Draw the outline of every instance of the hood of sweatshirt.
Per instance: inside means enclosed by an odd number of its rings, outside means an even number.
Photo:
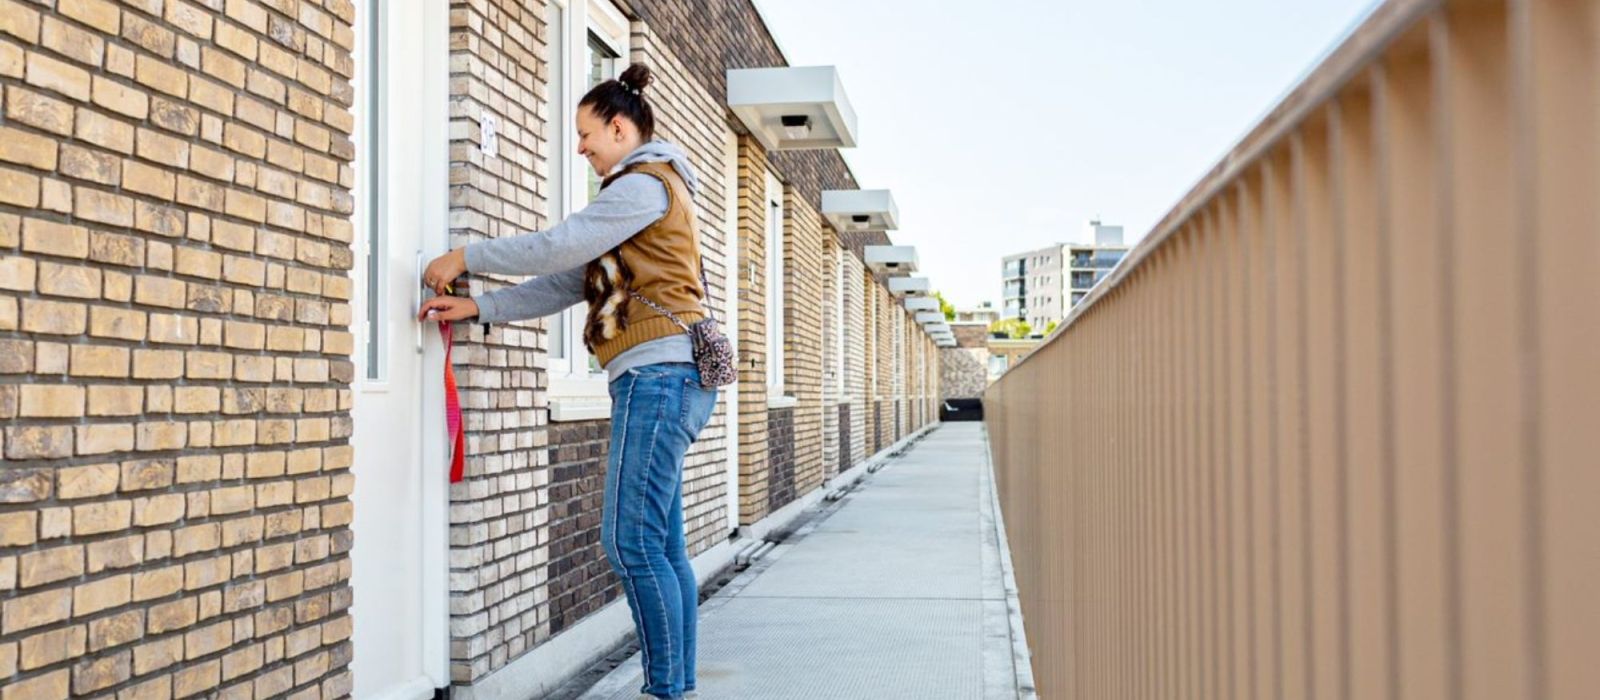
[[[668,162],[684,181],[692,196],[698,194],[698,179],[685,151],[677,145],[660,139],[647,142],[628,154],[615,168],[615,172],[619,172],[631,165],[642,163]]]

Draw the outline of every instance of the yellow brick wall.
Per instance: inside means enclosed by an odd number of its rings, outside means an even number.
[[[908,380],[907,349],[909,342],[908,327],[903,300],[896,299],[889,319],[893,329],[893,359],[895,367],[892,398],[894,407],[895,425],[893,438],[897,440],[905,435],[907,422],[906,399],[908,392]]]
[[[850,420],[851,464],[861,464],[869,455],[868,438],[870,390],[868,352],[869,342],[866,287],[864,283],[867,279],[861,260],[846,248],[840,247],[843,264],[845,321],[843,330],[845,345],[845,393],[851,403]]]
[[[766,204],[766,177],[769,167],[765,152],[753,137],[745,136],[739,140],[738,207],[739,265],[736,272],[740,292],[738,342],[740,369],[739,375],[740,525],[751,524],[767,514],[767,413],[765,312],[766,256],[765,250]]]
[[[724,163],[727,140],[733,131],[726,121],[726,110],[690,72],[659,36],[642,22],[634,22],[632,31],[633,59],[649,66],[656,81],[650,89],[659,137],[680,145],[688,152],[700,182],[695,205],[712,311],[728,334],[734,331],[726,325],[726,300],[733,272],[724,260],[735,233],[727,229],[728,209],[737,205],[729,196]],[[732,447],[727,430],[727,401],[720,401],[715,414],[684,461],[686,536],[691,557],[727,539],[728,450]]]
[[[547,413],[544,409],[546,321],[539,319],[489,327],[458,325],[456,369],[467,432],[467,478],[451,487],[452,681],[468,683],[501,667],[549,637],[549,600],[541,594],[548,580],[549,539],[549,469]],[[553,223],[546,188],[533,184],[549,177],[547,130],[563,123],[549,109],[547,78],[539,68],[549,57],[543,5],[510,0],[458,0],[451,3],[450,162],[450,247],[540,230]],[[488,114],[499,121],[496,156],[481,153],[480,119]],[[520,281],[519,277],[479,276],[471,281],[474,294]]]
[[[838,290],[839,256],[840,250],[836,233],[824,224],[821,285],[823,297],[821,311],[823,320],[822,337],[822,410],[823,420],[822,469],[825,479],[839,474],[841,464],[840,453],[838,400],[841,358],[838,351],[838,335],[842,330],[838,312],[839,296]]]
[[[894,404],[898,364],[896,360],[894,319],[900,302],[888,292],[885,286],[875,281],[871,288],[876,300],[874,323],[876,336],[875,346],[877,366],[875,397],[880,417],[878,429],[878,450],[886,449],[895,442],[895,417]]]
[[[784,369],[786,392],[796,398],[794,460],[796,491],[802,496],[822,484],[822,445],[823,441],[822,364],[824,253],[824,234],[821,216],[815,206],[791,190],[785,196],[784,333],[785,342]]]
[[[881,438],[879,421],[875,420],[879,411],[880,381],[883,370],[879,317],[882,296],[874,276],[863,266],[858,273],[861,279],[863,315],[862,319],[863,349],[865,366],[862,410],[864,423],[862,437],[866,456],[873,456],[880,447]]]
[[[919,342],[922,332],[910,313],[905,310],[903,303],[899,306],[900,315],[896,322],[901,328],[902,345],[898,360],[901,365],[903,391],[899,400],[901,407],[901,426],[902,436],[908,434],[916,428],[917,413],[915,404],[919,383],[916,360]]]
[[[156,697],[199,694],[341,697],[350,692],[350,530],[351,280],[353,5],[349,2],[222,2],[63,0],[53,5],[0,0],[0,420],[0,673],[7,698]]]
[[[901,322],[904,328],[903,371],[905,391],[902,400],[903,410],[903,433],[908,434],[918,426],[917,422],[919,413],[916,404],[920,389],[920,377],[918,373],[917,357],[920,349],[920,339],[924,336],[919,326],[910,314],[903,314]]]

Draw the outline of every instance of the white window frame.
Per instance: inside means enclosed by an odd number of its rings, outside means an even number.
[[[767,368],[766,379],[770,407],[782,407],[794,405],[796,399],[785,395],[784,373],[785,369],[784,336],[785,309],[784,280],[784,184],[769,171],[766,175],[766,193],[765,200],[767,220],[765,242],[767,284],[765,291]]]
[[[630,28],[626,16],[607,0],[552,0],[552,12],[561,12],[560,24],[551,23],[552,31],[560,32],[561,57],[551,67],[552,80],[559,78],[559,84],[551,85],[547,126],[551,147],[551,221],[558,221],[588,205],[589,165],[575,154],[577,103],[587,91],[589,37],[596,37],[618,57],[608,77],[619,76],[630,58]],[[587,316],[586,305],[581,303],[547,318],[547,324],[561,329],[561,348],[547,348],[548,391],[551,422],[603,419],[611,415],[606,373],[594,367],[581,333]]]
[[[991,380],[1001,375],[1008,369],[1009,357],[1004,354],[997,354],[989,356],[988,369],[988,375]]]

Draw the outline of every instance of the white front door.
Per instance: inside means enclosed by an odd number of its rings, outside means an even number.
[[[367,0],[358,13],[357,84],[356,289],[353,312],[358,338],[352,443],[354,451],[353,659],[354,697],[409,700],[433,697],[435,689],[448,684],[446,587],[447,483],[441,400],[442,349],[435,324],[417,324],[413,315],[422,298],[419,266],[444,249],[447,207],[445,93],[447,3],[443,0],[398,3]]]

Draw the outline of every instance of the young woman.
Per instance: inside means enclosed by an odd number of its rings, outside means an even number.
[[[698,183],[682,149],[653,138],[655,116],[643,92],[652,80],[647,68],[636,63],[616,79],[596,86],[580,102],[577,115],[578,150],[605,179],[595,201],[550,230],[477,243],[448,253],[429,263],[422,282],[439,293],[464,272],[540,275],[519,285],[470,298],[440,296],[423,304],[418,319],[500,322],[548,316],[580,301],[589,303],[584,340],[607,372],[612,405],[611,439],[603,507],[602,544],[610,562],[621,579],[642,648],[646,695],[678,699],[695,688],[697,586],[684,541],[681,473],[685,454],[712,414],[717,391],[702,388],[685,328],[706,317],[692,198]]]

